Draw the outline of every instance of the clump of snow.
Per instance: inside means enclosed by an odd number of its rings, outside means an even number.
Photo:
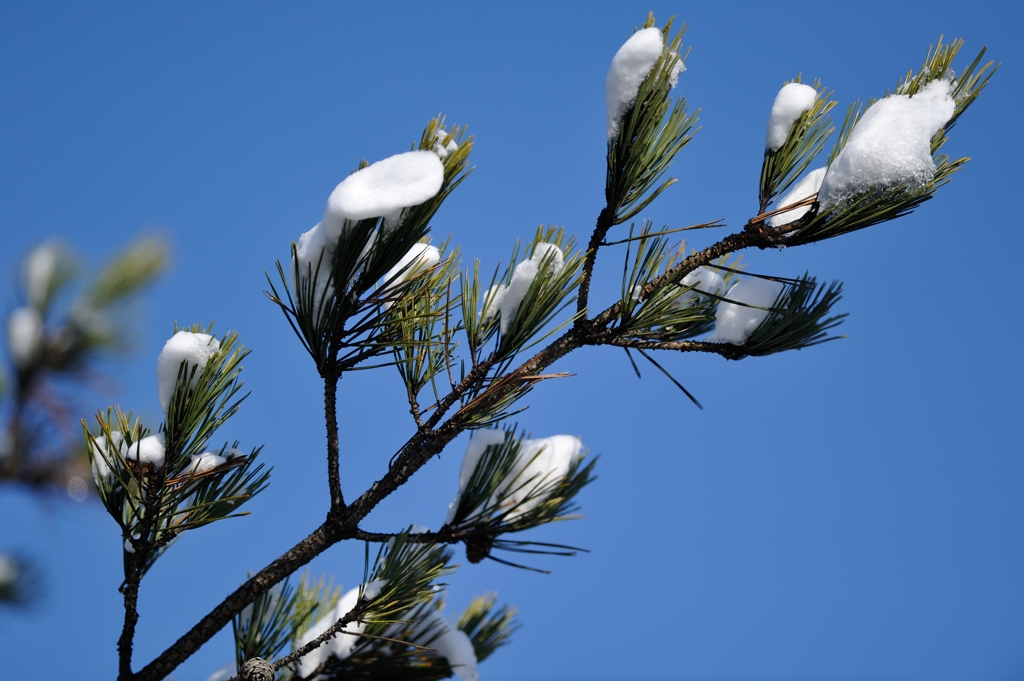
[[[92,468],[94,479],[98,487],[101,479],[110,478],[111,472],[108,461],[107,438],[102,435],[93,438],[88,438],[87,442],[93,453]],[[112,446],[119,454],[123,458],[127,451],[122,433],[116,430],[111,432],[110,442]]]
[[[323,300],[332,297],[335,292],[331,277],[336,241],[328,238],[321,221],[309,231],[302,234],[296,246],[295,259],[300,280],[292,282],[297,292],[301,291],[300,282],[310,281],[316,276],[313,293],[313,307],[314,319],[318,319]]]
[[[178,372],[183,361],[188,364],[186,371],[190,374],[192,365],[199,367],[189,387],[194,385],[204,370],[210,358],[220,350],[220,342],[209,334],[179,331],[166,342],[157,360],[158,393],[161,405],[166,415],[175,390]]]
[[[232,447],[230,448],[226,448],[223,452],[223,456],[227,459],[242,458],[248,456],[245,452],[237,448]]]
[[[56,272],[62,256],[62,249],[56,241],[49,241],[34,249],[24,260],[24,274],[26,285],[26,292],[30,304],[38,310],[42,310],[51,289]]]
[[[154,469],[158,470],[163,466],[165,459],[165,437],[163,433],[156,433],[158,434],[148,436],[134,443],[128,447],[124,457],[128,460],[137,461],[143,464],[147,463],[152,464]]]
[[[772,151],[776,151],[785,143],[793,124],[798,120],[803,113],[810,110],[813,106],[817,97],[817,92],[813,87],[799,83],[790,83],[783,86],[775,98],[768,121],[766,137],[766,148]]]
[[[42,318],[34,307],[22,307],[11,311],[7,321],[8,345],[11,356],[16,366],[22,369],[28,368],[35,362],[41,352],[44,335],[44,326]]]
[[[237,675],[237,664],[233,661],[223,665],[215,670],[205,681],[227,681]]]
[[[223,457],[212,452],[207,451],[200,454],[191,456],[191,461],[188,467],[187,472],[193,475],[199,475],[214,469],[222,465],[227,462],[227,458]]]
[[[486,319],[498,314],[500,318],[500,329],[502,334],[507,333],[527,292],[540,270],[542,265],[546,264],[546,274],[551,277],[557,276],[564,267],[564,257],[559,247],[554,244],[538,242],[531,257],[518,264],[514,270],[512,278],[508,286],[498,285],[492,286],[484,295],[482,317]]]
[[[745,342],[769,314],[769,310],[757,308],[771,308],[784,287],[781,283],[758,278],[744,278],[732,286],[724,297],[728,299],[744,305],[723,301],[717,306],[714,332],[706,339],[710,341],[730,343],[740,345]]]
[[[402,258],[398,263],[385,274],[383,280],[393,286],[408,280],[418,274],[439,264],[440,260],[440,251],[434,246],[423,243],[416,243]]]
[[[436,141],[433,150],[441,159],[445,159],[451,153],[458,149],[458,145],[450,134],[439,127],[436,132]],[[446,138],[448,143],[443,143]]]
[[[363,594],[362,598],[365,600],[371,600],[377,597],[380,593],[382,589],[386,584],[386,580],[371,580],[363,585]]]
[[[537,489],[552,486],[567,475],[572,464],[582,456],[583,445],[578,437],[567,435],[558,435],[546,438],[522,440],[515,460],[510,472],[488,501],[470,513],[469,518],[501,503],[507,508],[514,509],[505,516],[505,521],[511,521],[539,506],[546,498],[547,494],[541,494],[527,500]],[[504,443],[504,432],[499,430],[486,430],[477,432],[470,441],[460,472],[459,489],[455,499],[450,506],[446,524],[453,520],[463,493],[488,446]]]
[[[134,554],[135,552],[134,546],[132,544],[131,539],[126,538],[123,543],[123,545],[125,552]],[[139,539],[141,535],[137,533],[131,535],[131,538],[137,540]]]
[[[437,650],[438,654],[445,658],[455,675],[463,681],[479,681],[478,663],[472,643],[468,636],[461,630],[451,626],[443,617],[439,611],[433,608],[425,608],[426,612],[421,616],[413,615],[421,631],[427,632],[413,642],[422,645],[426,645]]]
[[[725,287],[725,282],[721,275],[711,269],[701,266],[684,276],[680,283],[682,287],[693,287],[676,298],[674,305],[678,307],[686,307],[703,302],[711,296],[719,295]]]
[[[476,430],[470,438],[460,471],[458,493],[449,506],[445,522],[445,526],[454,520],[462,495],[469,483],[473,473],[477,465],[488,447],[502,445],[505,440],[505,431],[498,429]]]
[[[930,147],[932,137],[950,120],[955,110],[955,103],[950,94],[951,82],[936,79],[913,96],[891,95],[873,104],[864,114],[851,133],[842,151],[829,167],[819,190],[819,201],[823,209],[831,209],[859,194],[871,191],[903,187],[910,191],[920,191],[934,178],[935,166]]]
[[[7,587],[13,585],[17,580],[19,573],[19,567],[17,562],[8,555],[0,554],[0,587]]]
[[[789,205],[797,203],[818,192],[828,169],[823,167],[811,171],[794,185],[778,204],[777,208],[784,208]],[[775,215],[767,219],[767,224],[771,226],[779,226],[793,222],[804,216],[810,210],[811,204]]]
[[[406,152],[389,157],[357,171],[341,182],[329,196],[322,223],[328,235],[340,235],[345,220],[359,220],[384,216],[393,216],[404,208],[419,205],[432,198],[440,191],[444,178],[444,167],[438,155],[432,151],[423,150]]]
[[[352,635],[339,633],[300,659],[298,663],[298,676],[307,677],[318,668],[331,656],[344,660],[350,655],[359,638]],[[335,607],[303,634],[296,643],[295,649],[302,647],[322,634],[352,610],[358,602],[358,588],[354,588],[344,594]],[[344,626],[344,631],[360,633],[366,625],[357,622],[350,622]]]
[[[660,29],[653,27],[638,30],[620,48],[613,58],[606,80],[607,128],[607,135],[609,142],[617,135],[622,116],[635,100],[641,84],[653,68],[664,49],[664,40]],[[674,66],[670,79],[671,85],[674,87],[681,72],[686,68],[680,58]]]

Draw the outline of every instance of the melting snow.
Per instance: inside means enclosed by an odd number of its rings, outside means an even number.
[[[904,187],[911,191],[921,191],[934,177],[935,167],[930,147],[932,137],[949,121],[955,110],[955,103],[950,94],[951,82],[943,80],[931,82],[914,96],[892,95],[873,104],[864,114],[853,130],[843,149],[827,170],[819,191],[819,201],[824,209],[831,209],[859,194],[875,190]]]
[[[784,287],[781,283],[758,278],[748,277],[741,280],[732,286],[724,297],[746,305],[741,305],[723,301],[717,306],[714,332],[706,339],[709,341],[730,343],[740,345],[744,343],[768,315],[768,311],[756,307],[771,308]]]

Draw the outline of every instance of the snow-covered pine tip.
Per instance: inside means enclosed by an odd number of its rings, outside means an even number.
[[[712,296],[720,295],[725,286],[725,282],[722,276],[709,268],[701,266],[688,274],[680,281],[681,287],[694,287],[675,298],[674,307],[688,307],[697,302],[703,302]]]
[[[554,244],[538,241],[530,258],[519,263],[514,270],[510,283],[506,286],[498,284],[492,287],[484,294],[482,318],[486,319],[499,314],[501,334],[506,334],[517,314],[523,300],[540,270],[540,265],[547,263],[547,276],[556,277],[564,268],[564,257],[560,248]]]
[[[163,467],[165,459],[165,438],[163,433],[156,433],[158,434],[148,436],[134,443],[126,449],[125,459],[131,461],[137,461],[142,464],[151,463],[156,471]]]
[[[412,642],[433,648],[445,659],[455,675],[463,681],[479,681],[478,661],[472,643],[467,634],[446,621],[438,609],[428,606],[421,606],[405,616],[415,620],[417,629],[426,633]],[[400,632],[394,631],[392,635]]]
[[[819,190],[819,201],[823,210],[829,210],[861,194],[873,191],[903,188],[912,193],[921,191],[934,179],[935,167],[931,152],[931,140],[954,114],[956,105],[950,93],[951,81],[934,80],[914,95],[891,95],[876,102],[865,112],[852,131],[842,151],[829,167]]]
[[[789,83],[782,87],[775,98],[768,121],[766,137],[766,148],[771,151],[777,151],[785,143],[793,124],[807,111],[813,107],[817,97],[817,92],[813,87],[800,83]]]
[[[462,496],[469,483],[480,460],[489,446],[498,446],[505,442],[505,431],[498,429],[486,429],[473,432],[468,443],[460,471],[458,493],[449,506],[444,525],[451,523],[454,519]]]
[[[419,205],[436,196],[444,182],[444,166],[436,152],[424,150],[398,154],[377,162],[352,174],[337,186],[329,197],[323,219],[324,228],[329,238],[334,241],[340,238],[345,220],[359,220],[384,216],[396,216],[405,208]]]
[[[305,679],[331,657],[343,660],[349,657],[359,638],[350,634],[339,633],[299,659],[297,674]],[[357,605],[359,597],[359,588],[353,588],[342,596],[335,607],[303,633],[296,642],[294,647],[298,649],[318,637],[347,614]],[[351,622],[343,626],[346,632],[361,633],[365,627],[365,623]]]
[[[390,269],[384,276],[383,280],[386,285],[394,286],[410,279],[416,275],[439,264],[440,260],[440,251],[434,246],[423,243],[415,243],[395,266]]]
[[[16,367],[20,369],[26,369],[34,364],[42,352],[42,347],[44,336],[44,327],[43,320],[38,311],[33,307],[23,307],[13,310],[10,314],[7,321],[8,347],[12,359]]]
[[[828,168],[822,167],[810,172],[796,183],[786,195],[778,203],[776,208],[780,209],[793,204],[801,202],[818,192]],[[810,209],[812,205],[805,205],[770,217],[765,222],[770,226],[779,226],[793,222],[804,216]]]
[[[508,474],[486,502],[468,514],[467,518],[472,518],[487,510],[500,506],[503,510],[512,509],[503,517],[503,522],[510,522],[536,508],[548,498],[558,483],[568,475],[573,464],[583,456],[583,444],[579,438],[571,435],[558,435],[539,439],[522,439],[514,463]],[[460,472],[459,489],[455,499],[449,507],[446,525],[454,520],[462,497],[487,448],[504,442],[505,432],[500,430],[482,430],[474,434],[469,443]]]
[[[227,458],[221,456],[213,452],[208,451],[192,456],[186,472],[192,475],[199,475],[214,469],[222,465],[227,462]]]
[[[761,308],[771,308],[784,288],[783,283],[750,277],[742,279],[732,286],[724,297],[737,303],[723,301],[717,306],[714,331],[706,340],[727,343],[738,345],[745,343],[761,323],[767,318],[769,311]]]
[[[441,159],[445,159],[451,153],[458,150],[458,145],[452,136],[442,128],[439,127],[436,132],[436,141],[433,150]],[[443,142],[447,139],[447,143]]]
[[[190,374],[192,365],[198,367],[192,386],[205,369],[210,358],[220,350],[220,342],[209,334],[179,331],[166,342],[157,360],[158,391],[160,402],[165,414],[167,413],[176,385],[179,368],[184,361],[188,364],[187,370]]]
[[[654,26],[636,31],[620,48],[614,56],[606,78],[607,134],[609,142],[617,135],[622,116],[635,100],[641,84],[653,68],[664,49],[664,42],[661,30]],[[680,58],[676,63],[670,78],[670,83],[674,87],[681,72],[686,68]]]
[[[98,489],[102,480],[108,479],[112,474],[109,463],[111,455],[108,451],[107,438],[102,435],[94,437],[87,437],[87,443],[92,455],[92,473]],[[110,432],[110,443],[119,457],[123,459],[128,450],[121,432],[115,430]]]

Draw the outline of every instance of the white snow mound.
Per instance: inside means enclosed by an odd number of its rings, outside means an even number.
[[[707,341],[730,343],[742,346],[769,314],[768,310],[746,307],[751,305],[766,308],[772,306],[785,285],[777,282],[751,277],[742,279],[731,287],[724,297],[746,305],[740,305],[724,301],[719,304],[716,310],[715,328]]]
[[[338,185],[329,197],[323,220],[324,228],[329,236],[336,239],[341,233],[344,220],[359,220],[397,214],[404,208],[419,205],[433,197],[440,191],[444,178],[444,167],[437,153],[425,150],[407,152],[386,158],[352,174]]]
[[[682,278],[680,284],[684,287],[694,287],[677,297],[673,305],[677,307],[688,307],[698,302],[702,302],[708,298],[708,294],[715,295],[720,295],[725,286],[724,278],[716,272],[706,267],[699,267]]]
[[[547,264],[546,273],[552,277],[557,276],[564,268],[564,257],[560,249],[554,244],[538,241],[530,258],[519,263],[514,270],[512,278],[508,286],[498,284],[490,288],[484,295],[482,317],[486,319],[497,314],[500,318],[500,329],[502,334],[507,333],[525,296],[540,270],[542,264]]]
[[[892,95],[873,104],[864,114],[853,130],[842,151],[829,167],[819,190],[819,200],[823,210],[831,209],[859,194],[876,190],[905,187],[910,191],[921,191],[934,177],[935,167],[930,147],[932,137],[950,120],[955,110],[955,103],[950,94],[951,82],[937,79],[913,96]]]
[[[789,205],[797,203],[809,197],[818,191],[826,174],[827,169],[823,167],[814,170],[798,181],[778,203],[776,208],[784,208]],[[779,226],[793,222],[802,217],[810,210],[811,204],[775,215],[767,219],[767,224],[771,226]]]
[[[159,433],[145,437],[128,447],[124,457],[128,460],[137,461],[141,463],[151,463],[156,471],[163,467],[165,459],[165,438],[163,433]]]
[[[766,137],[766,148],[772,151],[776,151],[785,143],[794,122],[799,119],[802,114],[812,108],[818,94],[813,87],[799,83],[789,83],[781,88],[774,101],[768,121]]]
[[[522,440],[511,471],[489,500],[467,516],[471,518],[494,506],[503,498],[506,508],[515,508],[505,516],[505,521],[510,521],[536,508],[550,495],[551,487],[567,475],[573,463],[582,458],[583,444],[579,438],[569,435],[557,435],[546,438]],[[450,506],[446,524],[452,521],[461,498],[487,447],[504,442],[504,432],[500,430],[486,430],[477,432],[470,441],[460,472],[459,489],[455,499]],[[546,493],[527,498],[540,489],[549,489]]]
[[[664,49],[664,43],[661,30],[653,26],[635,32],[620,48],[614,56],[606,78],[607,136],[610,142],[618,133],[619,125],[622,116],[635,100],[641,84],[651,71]],[[680,59],[674,67],[670,83],[675,86],[679,74],[685,70],[685,66]]]
[[[319,667],[330,657],[346,659],[360,639],[349,634],[338,634],[301,658],[298,665],[298,676],[307,677]],[[358,588],[354,588],[344,594],[335,607],[303,634],[296,643],[296,648],[302,647],[322,634],[353,609],[358,601]],[[344,631],[361,632],[366,625],[355,622],[350,622],[344,626]]]
[[[44,326],[42,318],[34,307],[22,307],[11,311],[7,321],[8,346],[11,357],[17,367],[24,369],[30,366],[40,354],[44,337]]]
[[[209,334],[179,331],[166,342],[157,360],[158,393],[161,405],[166,415],[175,388],[179,369],[182,362],[188,362],[187,372],[191,373],[191,365],[199,367],[192,381],[193,386],[205,368],[210,358],[220,350],[220,342]]]

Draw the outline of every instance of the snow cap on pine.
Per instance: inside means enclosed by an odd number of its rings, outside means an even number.
[[[609,142],[617,135],[622,116],[635,100],[641,84],[651,71],[665,48],[661,29],[650,27],[635,32],[620,48],[614,56],[606,78],[607,134]],[[681,72],[686,70],[682,60],[678,58],[669,79],[674,88]]]
[[[329,240],[335,242],[340,238],[345,219],[352,221],[387,216],[394,221],[404,208],[420,205],[438,194],[444,182],[444,166],[436,152],[424,150],[401,153],[379,161],[350,175],[337,186],[329,197],[322,222]]]
[[[817,97],[817,92],[813,87],[800,83],[790,83],[783,86],[775,98],[768,121],[766,136],[766,148],[771,151],[777,151],[785,143],[793,124],[807,111],[813,107]]]
[[[819,201],[823,210],[829,210],[858,195],[871,191],[903,187],[913,192],[922,190],[934,179],[935,167],[931,152],[931,140],[946,124],[954,114],[956,105],[950,93],[951,81],[934,80],[914,95],[891,95],[876,102],[865,112],[852,131],[843,149],[828,168],[819,190]]]
[[[183,362],[187,362],[186,373],[191,376],[192,366],[198,367],[192,381],[193,385],[205,369],[210,358],[220,350],[220,342],[209,334],[179,331],[166,342],[157,360],[158,391],[160,402],[165,414],[167,413],[176,385],[179,368]]]
[[[784,287],[782,283],[758,278],[748,277],[742,279],[731,287],[724,297],[737,303],[723,301],[717,306],[714,332],[706,339],[709,341],[730,343],[738,345],[745,343],[770,312],[766,309],[757,309],[772,307]]]

